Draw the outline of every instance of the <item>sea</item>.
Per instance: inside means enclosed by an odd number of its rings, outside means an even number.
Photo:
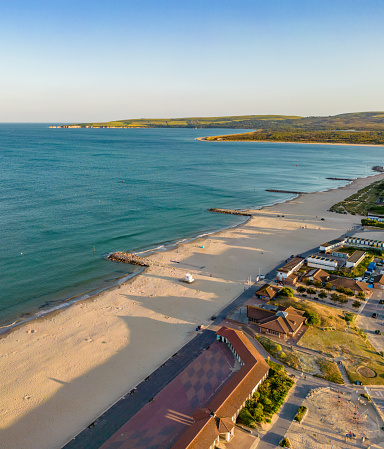
[[[325,179],[329,177],[354,178],[372,175],[372,165],[383,165],[384,147],[346,146],[311,144],[247,142],[197,142],[196,137],[242,132],[246,130],[216,129],[52,129],[46,124],[0,124],[0,332],[21,320],[28,320],[110,288],[136,274],[138,268],[108,261],[107,257],[111,252],[124,251],[146,254],[151,251],[165,251],[182,242],[223,229],[239,225],[243,217],[208,212],[211,207],[237,209],[256,208],[293,198],[292,194],[266,192],[266,188],[309,192],[326,190],[344,185],[348,182]]]

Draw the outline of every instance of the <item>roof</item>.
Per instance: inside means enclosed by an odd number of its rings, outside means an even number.
[[[257,295],[266,296],[271,299],[275,297],[278,292],[279,292],[280,288],[273,286],[272,286],[269,284],[265,284],[254,293]]]
[[[295,269],[298,265],[304,261],[304,258],[298,257],[294,257],[290,259],[285,265],[278,269],[278,271],[285,272],[289,272]]]
[[[265,318],[276,315],[275,314],[275,312],[261,309],[260,308],[248,305],[247,308],[247,316],[252,319],[258,321]]]
[[[324,281],[328,278],[329,274],[327,272],[320,268],[314,268],[305,273],[303,277],[304,279],[309,277],[313,277],[316,280]]]
[[[343,243],[344,243],[345,239],[342,239],[338,238],[340,239],[335,239],[328,242],[322,244],[321,247],[328,247]]]
[[[182,435],[179,439],[172,447],[172,449],[199,449],[208,448],[214,441],[219,436],[219,432],[227,432],[231,430],[233,426],[231,418],[241,406],[258,383],[269,372],[269,366],[242,331],[222,327],[216,334],[228,339],[234,349],[244,363],[240,369],[224,386],[212,400],[206,409],[198,410],[193,416],[195,421]]]
[[[247,313],[248,317],[257,321],[258,325],[263,328],[286,334],[290,332],[294,332],[305,322],[304,312],[296,309],[291,306],[287,307],[279,306],[279,310],[275,313],[261,310],[254,306],[248,306]]]
[[[384,274],[380,275],[378,275],[374,277],[374,283],[376,283],[383,284],[384,286]]]
[[[353,280],[355,279],[349,278],[345,278],[337,276],[331,275],[328,281],[329,283],[337,288],[338,287],[350,288],[350,289],[358,291],[365,292],[369,290],[366,284],[362,282],[358,281]]]
[[[357,250],[348,258],[348,262],[355,263],[359,261],[361,257],[365,256],[366,253],[364,251],[360,250]]]
[[[316,255],[312,255],[308,257],[307,260],[310,259],[312,259],[326,261],[337,263],[337,261],[338,260],[327,257],[325,257]]]

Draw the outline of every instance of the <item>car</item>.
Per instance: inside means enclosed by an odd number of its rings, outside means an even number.
[[[380,301],[379,299],[379,304],[384,304],[384,300],[382,298]]]
[[[378,317],[377,313],[372,313],[372,318],[377,318]]]
[[[375,334],[380,335],[381,335],[381,331],[379,330],[375,330]]]

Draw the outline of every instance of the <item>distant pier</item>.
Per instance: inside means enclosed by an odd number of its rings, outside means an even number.
[[[306,192],[294,191],[283,190],[273,189],[266,189],[267,192],[285,193],[300,195],[300,194],[304,194]]]

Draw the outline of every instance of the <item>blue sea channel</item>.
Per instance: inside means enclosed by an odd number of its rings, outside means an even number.
[[[196,137],[239,132],[239,130],[203,129],[51,129],[45,124],[0,124],[0,323],[4,325],[28,314],[33,315],[58,306],[70,298],[93,294],[108,287],[133,272],[135,268],[106,260],[106,254],[119,250],[138,252],[155,248],[164,250],[176,242],[239,224],[241,217],[211,213],[208,207],[241,208],[258,207],[291,198],[290,194],[268,193],[264,189],[279,189],[312,192],[344,185],[346,181],[331,181],[327,177],[353,178],[371,175],[372,165],[383,165],[384,151],[382,147],[337,146],[333,145],[235,142],[197,142]]]

